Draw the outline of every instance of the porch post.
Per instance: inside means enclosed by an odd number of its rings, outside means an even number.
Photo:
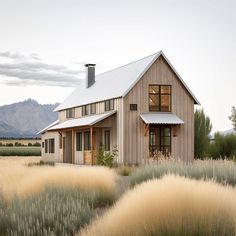
[[[75,164],[74,151],[74,131],[72,128],[72,164]]]
[[[93,134],[93,129],[91,126],[90,131],[90,143],[91,157],[91,163],[93,166],[93,137],[92,132]]]

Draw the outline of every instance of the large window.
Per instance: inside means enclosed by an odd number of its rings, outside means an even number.
[[[113,99],[105,101],[105,111],[115,110],[114,109],[114,100]]]
[[[89,114],[89,105],[86,105],[82,106],[82,116],[90,115]]]
[[[76,132],[76,150],[78,151],[82,151],[82,132],[78,132],[77,134]]]
[[[45,153],[48,153],[48,141],[49,140],[45,139]]]
[[[67,109],[66,112],[66,118],[74,118],[75,116],[75,108],[69,108],[71,109]]]
[[[89,132],[84,132],[84,150],[86,151],[90,150],[90,132],[88,131]]]
[[[160,152],[164,155],[170,155],[171,151],[171,130],[170,126],[150,126],[149,137],[149,146],[150,156],[154,156],[158,154],[158,152]]]
[[[149,85],[149,111],[162,112],[170,112],[171,110],[171,86],[169,85]]]
[[[107,130],[105,132],[105,151],[110,151],[110,132],[111,131]]]

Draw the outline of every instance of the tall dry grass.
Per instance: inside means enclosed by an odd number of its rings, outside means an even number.
[[[12,199],[15,195],[23,198],[31,196],[39,193],[43,191],[48,187],[53,187],[78,188],[84,191],[94,191],[109,196],[114,196],[116,189],[116,182],[117,176],[113,170],[103,167],[82,167],[64,166],[48,167],[50,166],[30,167],[26,166],[24,160],[16,161],[15,159],[7,160],[0,160],[0,192],[5,199]]]
[[[208,181],[187,179],[184,177],[169,175],[159,179],[154,179],[136,186],[134,189],[130,190],[118,201],[116,205],[112,208],[101,218],[90,224],[87,229],[80,232],[81,236],[131,236],[153,235],[157,236],[170,235],[199,235],[203,236],[212,235],[227,236],[236,234],[235,222],[236,212],[236,194],[234,189],[230,187],[220,185],[216,183]]]

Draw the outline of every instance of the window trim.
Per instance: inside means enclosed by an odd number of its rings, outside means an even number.
[[[94,104],[90,104],[90,114],[96,114],[96,103],[92,103]],[[94,112],[92,108],[94,107]]]
[[[114,99],[108,99],[110,100],[106,100],[104,103],[104,105],[105,109],[103,110],[108,111],[114,110]],[[107,109],[107,105],[108,103],[108,107]]]
[[[68,108],[70,109],[66,109],[66,119],[75,118],[75,108]]]
[[[168,84],[149,84],[148,87],[148,108],[149,112],[171,112],[172,110],[172,85]],[[169,111],[162,111],[161,100],[162,100],[161,97],[162,95],[166,95],[170,96],[170,107]],[[156,95],[158,98],[158,109],[156,110],[150,110],[150,95]],[[165,86],[169,86],[170,88],[170,93],[161,93],[161,89],[162,85],[163,87]],[[150,87],[153,86],[158,86],[158,93],[154,94],[156,93],[150,93]]]
[[[90,106],[88,103],[87,105],[83,105],[82,108],[82,116],[86,116],[89,115]]]
[[[84,134],[84,151],[90,151],[91,149],[91,144],[90,135],[90,131],[86,131],[82,134]],[[88,139],[87,141],[86,139],[87,137]],[[85,136],[88,135],[88,137]],[[87,142],[88,141],[88,144]]]
[[[110,151],[111,149],[111,134],[110,130],[105,130],[104,133],[104,147],[105,151]],[[107,135],[108,133],[108,137]]]
[[[76,135],[76,151],[82,151],[83,148],[82,147],[83,143],[82,138],[82,132],[77,132]]]

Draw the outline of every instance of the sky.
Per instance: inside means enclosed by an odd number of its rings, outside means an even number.
[[[228,0],[121,0],[117,1],[109,0],[18,0],[0,0],[0,105],[9,104],[31,98],[42,104],[61,102],[70,94],[81,80],[85,78],[84,63],[96,63],[96,74],[101,73],[162,50],[199,101],[212,122],[214,131],[231,129],[232,125],[228,118],[231,112],[231,107],[236,105],[236,0]]]

